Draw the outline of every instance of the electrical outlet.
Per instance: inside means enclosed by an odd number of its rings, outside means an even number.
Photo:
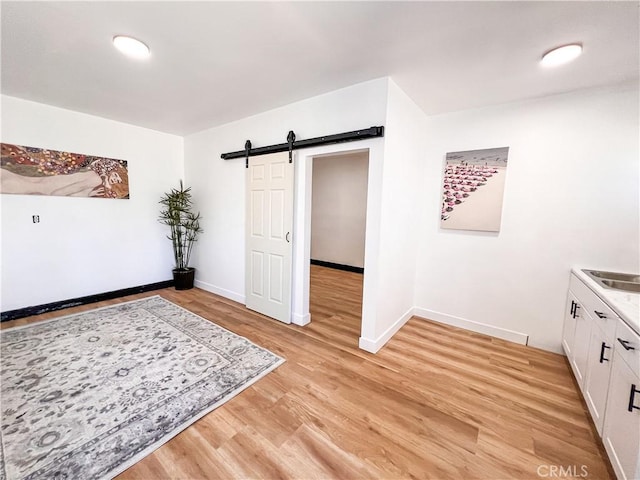
[[[32,218],[33,223],[38,223],[40,222],[40,218],[39,215],[33,215]]]

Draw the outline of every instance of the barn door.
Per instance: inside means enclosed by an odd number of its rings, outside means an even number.
[[[293,220],[293,164],[289,163],[288,152],[251,157],[247,171],[246,226],[246,262],[245,285],[246,307],[286,323],[291,323],[292,230]]]

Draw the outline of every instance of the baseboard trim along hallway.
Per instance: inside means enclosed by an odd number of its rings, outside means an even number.
[[[381,335],[377,339],[373,340],[364,337],[360,337],[359,342],[359,347],[362,349],[371,353],[375,353],[379,351],[400,329],[414,314],[415,308],[411,308],[406,312],[395,322]]]
[[[367,352],[374,353],[378,352],[398,331],[410,318],[414,316],[424,320],[429,320],[451,326],[456,327],[523,345],[527,345],[529,336],[526,334],[486,324],[481,323],[426,309],[417,307],[412,307],[395,322],[381,335],[376,339],[371,339],[364,337],[360,337],[359,342],[359,347]]]
[[[330,262],[312,259],[309,262],[313,265],[321,266],[350,272],[364,274],[364,267],[358,267],[349,265]]]
[[[494,326],[469,320],[462,318],[430,310],[416,307],[413,313],[416,317],[468,330],[524,345],[528,345],[528,335],[526,334]]]

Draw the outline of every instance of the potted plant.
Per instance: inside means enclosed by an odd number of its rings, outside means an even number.
[[[185,189],[181,179],[179,189],[172,189],[162,197],[159,203],[164,207],[160,213],[159,222],[170,227],[170,234],[169,238],[172,242],[175,261],[173,272],[174,283],[177,290],[184,290],[192,288],[194,284],[195,268],[189,267],[189,263],[193,245],[197,238],[198,234],[204,232],[200,225],[200,212],[194,214],[190,187]]]

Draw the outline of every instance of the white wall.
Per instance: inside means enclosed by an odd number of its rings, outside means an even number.
[[[1,310],[5,311],[172,279],[173,258],[166,228],[157,222],[159,208],[158,201],[163,192],[176,185],[183,174],[183,139],[179,137],[79,113],[2,95],[1,102],[1,142],[110,157],[129,161],[130,200],[0,194],[2,218],[1,250],[2,260]],[[40,215],[40,224],[31,223],[33,214]]]
[[[637,87],[591,90],[428,118],[390,79],[384,78],[349,87],[186,137],[177,137],[92,116],[3,96],[1,140],[5,142],[99,155],[129,160],[131,200],[0,195],[2,214],[2,311],[170,279],[172,256],[164,227],[157,223],[158,198],[184,174],[204,218],[205,231],[196,246],[192,263],[197,267],[197,286],[244,302],[245,161],[222,161],[220,153],[242,149],[248,137],[255,147],[282,142],[291,128],[300,139],[385,124],[385,138],[353,144],[320,147],[296,152],[296,222],[294,248],[309,251],[295,237],[305,233],[304,219],[311,216],[301,199],[308,198],[311,158],[347,150],[369,149],[367,239],[361,347],[376,352],[414,313],[492,333],[527,334],[531,345],[559,352],[562,321],[570,268],[576,265],[612,270],[638,271],[640,267],[640,228],[639,101]],[[442,169],[446,152],[497,146],[510,146],[501,232],[497,234],[439,229],[439,217]],[[40,214],[41,224],[31,223],[32,214]]]
[[[368,176],[368,152],[358,152],[353,154],[319,157],[313,161],[312,189],[311,259],[358,267],[364,267],[365,236]]]
[[[385,131],[384,163],[382,173],[382,193],[379,204],[380,220],[380,240],[377,252],[378,268],[376,291],[376,320],[374,329],[363,328],[360,347],[375,353],[413,314],[417,250],[421,242],[419,236],[421,216],[422,174],[424,167],[424,151],[429,140],[426,134],[427,116],[393,81],[389,79],[387,95],[387,111]]]
[[[426,134],[429,140],[424,154],[425,170],[422,180],[425,196],[418,230],[415,234],[420,241],[415,302],[425,315],[453,321],[471,321],[497,328],[529,334],[529,345],[560,352],[563,312],[571,267],[582,265],[600,269],[638,272],[640,264],[639,200],[640,196],[638,92],[636,88],[601,89],[579,92],[536,100],[431,117]],[[497,234],[440,230],[439,219],[442,168],[446,152],[495,147],[510,146],[501,231]]]
[[[385,138],[355,144],[320,147],[296,152],[296,215],[293,239],[296,256],[308,249],[304,236],[310,222],[310,197],[306,183],[310,184],[309,163],[313,157],[351,150],[369,149],[368,188],[366,230],[365,274],[363,292],[363,316],[360,347],[375,353],[403,325],[413,312],[417,249],[419,244],[420,200],[422,196],[422,178],[426,141],[426,115],[390,79],[385,78],[356,85],[185,137],[185,172],[187,183],[193,187],[196,202],[204,214],[204,234],[194,250],[194,264],[197,268],[196,285],[244,303],[245,168],[243,159],[225,161],[220,159],[220,154],[229,151],[241,150],[248,137],[255,147],[285,142],[286,133],[292,128],[300,139],[385,124]],[[309,319],[299,305],[308,302],[294,284],[294,321],[304,324]],[[299,283],[304,277],[304,266],[294,261],[294,275]]]
[[[289,130],[294,130],[298,139],[303,139],[365,128],[385,124],[388,79],[384,78],[359,84],[292,104],[235,122],[185,137],[185,172],[188,184],[193,187],[195,200],[205,215],[203,225],[205,233],[194,249],[194,264],[197,268],[196,283],[199,287],[244,303],[245,247],[245,167],[243,159],[224,161],[219,156],[225,152],[242,150],[246,139],[251,139],[254,148],[284,142]],[[369,158],[365,268],[362,332],[375,330],[377,289],[382,169],[384,154],[384,138],[378,138],[345,144],[330,145],[295,151],[295,193],[293,247],[293,301],[292,322],[302,325],[309,322],[309,271],[311,204],[311,166],[314,157],[348,151],[369,150]]]
[[[387,78],[367,82],[295,103],[222,126],[210,129],[185,137],[185,172],[187,184],[193,187],[195,201],[204,214],[203,227],[205,231],[194,249],[193,263],[197,268],[196,278],[197,286],[244,303],[245,245],[245,163],[243,159],[225,161],[219,157],[222,153],[244,149],[245,139],[251,139],[253,147],[257,147],[286,142],[286,136],[289,130],[294,130],[298,140],[385,124]],[[297,158],[304,158],[305,150],[296,152]],[[305,193],[296,189],[296,200]],[[336,145],[336,152],[345,147]],[[294,249],[297,240],[294,234]]]

